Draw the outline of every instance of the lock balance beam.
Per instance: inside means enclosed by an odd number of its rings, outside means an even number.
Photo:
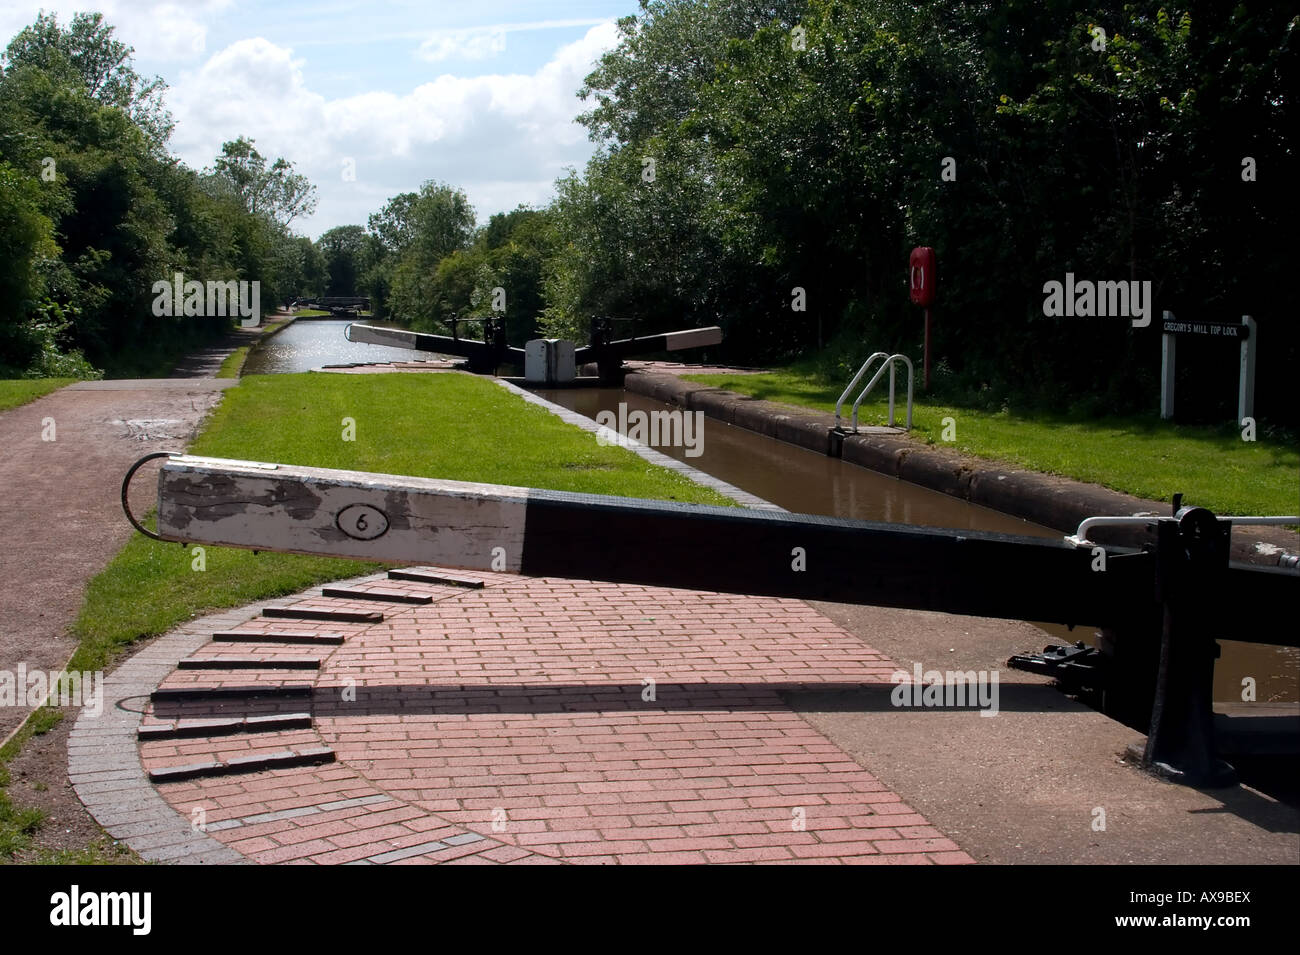
[[[911,526],[338,470],[173,456],[159,469],[158,534],[164,540],[457,568],[920,609],[1002,618],[1102,624],[1151,606],[1154,564],[1150,554],[1112,550],[1105,573],[1093,573],[1090,550],[1059,540]]]

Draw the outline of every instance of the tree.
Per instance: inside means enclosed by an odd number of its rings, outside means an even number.
[[[947,0],[810,0],[806,3],[643,0],[639,17],[620,20],[621,41],[596,67],[582,92],[593,106],[582,118],[600,148],[582,173],[561,180],[551,212],[557,239],[547,266],[545,326],[551,334],[579,335],[597,311],[649,321],[719,321],[731,360],[779,360],[815,343],[811,321],[789,308],[796,287],[833,336],[822,368],[836,379],[876,348],[920,354],[921,324],[905,293],[907,249],[917,244],[937,247],[943,276],[936,348],[944,370],[937,382],[958,397],[998,408],[1012,402],[1129,412],[1153,404],[1160,337],[1110,319],[1058,321],[1043,316],[1043,283],[1068,271],[1094,279],[1150,281],[1161,308],[1209,318],[1254,314],[1269,342],[1270,414],[1300,421],[1280,387],[1300,353],[1300,325],[1291,320],[1290,255],[1270,237],[1289,234],[1300,213],[1300,154],[1295,147],[1300,17],[1280,0],[1249,5],[1197,0],[1103,0],[1084,10],[1066,0],[1008,0],[995,4]]]
[[[41,272],[42,262],[56,257],[59,251],[52,237],[52,222],[42,213],[40,191],[34,179],[21,176],[13,167],[0,161],[0,247],[7,251],[0,259],[0,377],[12,377],[33,362],[42,346],[41,329],[36,320],[37,310],[44,293],[44,282]]]
[[[414,237],[415,223],[413,212],[420,197],[417,193],[409,192],[394,197],[388,201],[380,212],[371,214],[368,219],[368,229],[380,241],[384,255],[401,256],[410,245]]]
[[[306,237],[299,236],[294,239],[300,250],[300,279],[293,291],[296,296],[319,296],[324,294],[329,278],[325,258],[318,245]]]
[[[444,311],[440,311],[436,272],[443,259],[469,246],[475,222],[474,212],[463,192],[445,183],[430,181],[425,183],[412,200],[400,197],[385,211],[392,213],[389,234],[404,243],[393,256],[390,305],[393,314],[417,327],[428,328],[445,319]],[[450,307],[467,309],[470,303]]]
[[[508,340],[521,343],[536,337],[539,317],[544,304],[543,274],[545,262],[553,249],[553,235],[547,213],[522,206],[508,213],[497,213],[476,235],[472,246],[454,251],[439,261],[429,284],[429,321],[448,325],[453,317],[470,318],[505,317]]]
[[[223,155],[221,172],[201,177],[166,153],[160,84],[142,81],[132,67],[129,48],[112,39],[112,29],[97,16],[78,16],[66,31],[44,14],[10,43],[0,81],[0,238],[6,261],[0,269],[0,363],[5,373],[94,375],[95,367],[130,376],[167,374],[181,354],[229,331],[234,317],[213,315],[159,316],[152,313],[153,284],[181,272],[198,279],[260,281],[266,307],[302,285],[307,262],[302,244],[284,224],[305,207],[310,186],[282,162],[267,167],[249,146]]]
[[[265,216],[287,228],[294,219],[302,215],[310,215],[316,208],[316,189],[305,176],[294,172],[292,163],[280,157],[268,166],[267,161],[255,148],[254,141],[241,136],[236,141],[223,143],[222,151],[209,174],[212,188],[219,192],[224,190],[239,198],[246,210],[254,216]]]
[[[160,77],[144,78],[134,70],[131,61],[133,48],[113,38],[114,28],[105,23],[101,13],[77,13],[68,28],[61,28],[54,14],[40,13],[35,23],[21,31],[9,44],[4,55],[5,67],[10,70],[28,67],[79,79],[89,96],[104,104],[122,109],[146,132],[153,143],[161,148],[170,135],[174,124],[162,101],[166,86]]]
[[[325,294],[333,296],[350,296],[358,294],[361,277],[369,266],[367,259],[368,248],[364,227],[357,225],[335,227],[324,233],[315,244],[322,260],[325,276]]]
[[[796,25],[807,6],[806,0],[733,0],[727,3],[713,3],[696,0],[640,0],[641,15],[621,18],[618,23],[621,38],[618,46],[604,55],[579,92],[581,99],[594,101],[594,107],[580,118],[594,141],[616,147],[641,142],[686,120],[697,106],[700,86],[712,79],[716,67],[726,55],[729,40],[751,36],[756,30],[775,22],[787,27]]]
[[[721,198],[736,192],[728,184],[709,130],[697,122],[705,93],[735,46],[766,27],[789,32],[808,5],[800,1],[711,3],[684,0],[642,0],[642,16],[620,20],[621,44],[603,57],[578,94],[595,105],[580,118],[601,148],[582,174],[561,181],[553,211],[559,240],[545,279],[548,299],[543,323],[549,333],[584,337],[595,314],[636,320],[639,332],[691,324],[723,324],[730,344],[749,336],[754,355],[761,340],[771,347],[769,354],[789,352],[789,321],[773,321],[780,301],[771,267],[741,242],[731,204]]]

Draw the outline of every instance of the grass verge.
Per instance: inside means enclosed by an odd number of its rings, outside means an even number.
[[[77,379],[67,378],[44,378],[40,379],[0,379],[0,411],[24,405],[66,385],[74,383]]]
[[[0,748],[0,862],[7,860],[15,853],[27,847],[32,836],[44,821],[45,813],[37,808],[15,806],[5,790],[10,781],[7,764],[32,736],[44,734],[54,727],[63,717],[59,711],[48,708],[43,708],[33,713],[17,733]]]
[[[1183,491],[1189,504],[1201,505],[1221,514],[1294,514],[1300,506],[1300,450],[1292,435],[1266,432],[1253,441],[1243,441],[1241,429],[1177,424],[1149,416],[1099,418],[1042,413],[991,412],[919,399],[914,402],[913,437],[995,462],[1094,483],[1151,500],[1170,501],[1173,493]],[[757,374],[703,374],[682,376],[688,380],[774,402],[832,412],[846,382],[831,383],[795,368]],[[868,424],[885,424],[887,419],[887,385],[880,383],[872,400],[861,405],[859,421]],[[905,382],[901,380],[895,420],[901,422],[906,416]],[[847,421],[851,405],[842,411]]]
[[[238,378],[250,350],[251,346],[240,346],[224,359],[215,376],[217,378]]]

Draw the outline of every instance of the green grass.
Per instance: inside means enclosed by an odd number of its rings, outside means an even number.
[[[238,378],[251,347],[252,346],[240,346],[224,359],[215,376],[217,378]]]
[[[65,378],[44,378],[42,379],[8,379],[0,380],[0,411],[24,405],[66,385],[73,383],[77,379]]]
[[[583,492],[720,504],[729,503],[724,497],[673,472],[653,466],[624,448],[598,446],[594,436],[511,394],[487,379],[461,374],[404,374],[352,375],[310,374],[245,376],[225,397],[190,450],[197,454]],[[355,441],[343,441],[344,417],[355,420]]]
[[[462,375],[301,375],[248,376],[227,393],[190,449],[196,454],[273,462],[706,503],[728,503],[723,497],[617,447],[600,447],[592,437],[484,379]],[[98,670],[111,662],[122,647],[209,611],[294,593],[322,582],[374,572],[381,564],[206,546],[203,572],[193,570],[193,550],[136,535],[87,588],[86,602],[71,631],[80,642],[69,667],[79,670]],[[355,440],[344,440],[344,418],[355,420]]]
[[[216,609],[235,607],[259,600],[292,594],[322,582],[373,572],[382,564],[293,555],[248,552],[231,548],[204,547],[203,555],[204,571],[195,570],[193,549],[155,541],[136,534],[87,588],[85,603],[71,631],[79,642],[68,667],[80,671],[101,670],[110,664],[124,647],[144,637],[163,633],[185,621]]]
[[[303,375],[250,376],[228,391],[190,450],[203,455],[539,487],[561,490],[728,505],[731,501],[670,471],[649,464],[624,448],[598,446],[595,438],[482,378],[451,374],[407,375]],[[377,563],[206,547],[204,571],[194,570],[192,549],[135,536],[90,583],[82,609],[71,631],[80,641],[67,669],[98,670],[109,666],[129,645],[211,611],[293,593],[327,581],[369,573],[385,566]],[[31,736],[49,731],[61,717],[59,710],[39,709],[0,754],[0,862],[27,846],[42,821],[40,811],[14,807],[2,788],[7,781],[4,766]],[[108,841],[72,852],[44,853],[35,861],[72,864],[134,861]],[[355,419],[355,441],[343,441],[344,417]]]
[[[30,844],[31,838],[44,821],[45,815],[43,811],[32,807],[23,808],[14,806],[4,787],[10,782],[7,770],[0,763],[0,862],[10,859],[15,853],[27,848]]]
[[[1100,418],[1042,413],[991,412],[926,401],[918,397],[914,405],[914,436],[931,444],[942,445],[995,462],[1094,483],[1151,500],[1169,501],[1174,492],[1184,492],[1187,501],[1222,514],[1295,514],[1300,507],[1300,447],[1285,435],[1263,435],[1253,442],[1243,441],[1240,429],[1175,424],[1150,416]],[[790,369],[751,375],[685,375],[685,379],[762,399],[831,412],[847,381],[832,384],[807,373]],[[883,377],[870,401],[861,406],[859,423],[884,424],[887,419],[887,381]],[[895,420],[902,424],[906,414],[905,382],[900,376]],[[944,442],[944,418],[952,418],[956,440]],[[842,412],[847,423],[852,407],[847,403]]]
[[[15,853],[28,847],[32,836],[44,822],[45,813],[38,808],[14,806],[5,789],[10,781],[6,763],[19,753],[26,741],[32,737],[46,733],[62,720],[62,712],[48,708],[42,708],[35,711],[13,736],[0,749],[0,862],[7,860]]]

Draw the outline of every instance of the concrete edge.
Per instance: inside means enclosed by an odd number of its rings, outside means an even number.
[[[698,484],[709,488],[748,508],[784,512],[785,509],[668,456],[657,450],[629,439],[625,447],[648,462],[675,472]],[[538,405],[568,423],[594,435],[602,429],[593,420],[540,397],[510,382],[498,378],[494,380],[502,387],[532,404]]]

